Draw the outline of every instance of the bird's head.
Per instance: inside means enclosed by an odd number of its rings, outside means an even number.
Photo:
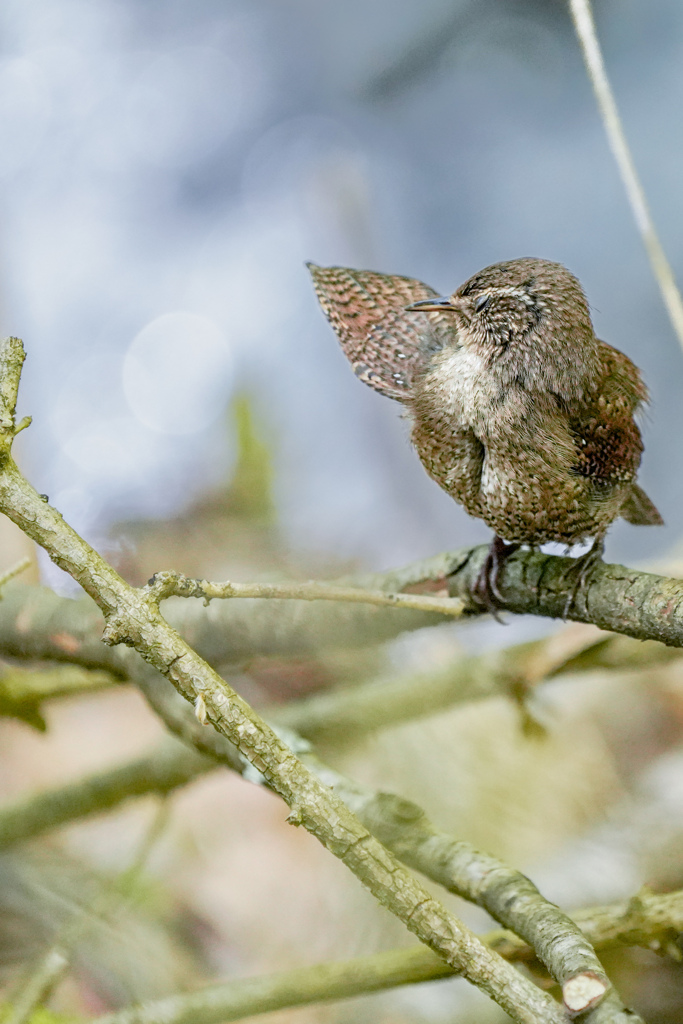
[[[491,367],[499,366],[502,383],[515,381],[536,390],[547,390],[568,401],[576,400],[591,387],[599,366],[598,343],[595,337],[586,298],[578,280],[561,264],[534,258],[521,258],[487,267],[468,280],[449,297],[426,299],[405,307],[409,313],[438,313],[440,321],[452,316],[455,330],[441,335],[449,338],[448,345],[472,351]]]
[[[525,346],[538,343],[539,336],[548,331],[551,335],[581,332],[593,333],[587,302],[578,280],[560,264],[533,258],[522,258],[490,266],[473,276],[450,296],[423,300],[406,307],[408,312],[436,312],[452,316],[460,344],[504,351],[509,346]]]

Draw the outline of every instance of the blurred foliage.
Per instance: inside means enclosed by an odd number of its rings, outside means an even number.
[[[80,1018],[68,1015],[53,1012],[45,1008],[41,1007],[32,1013],[28,1024],[79,1024]]]
[[[0,716],[16,718],[42,732],[46,731],[47,725],[41,707],[46,697],[55,698],[96,691],[115,684],[115,678],[105,671],[89,670],[80,666],[69,665],[29,668],[0,662]]]
[[[261,523],[273,524],[275,517],[275,512],[272,489],[273,481],[273,457],[263,437],[263,425],[257,422],[253,401],[248,394],[238,394],[233,399],[231,409],[237,448],[237,461],[229,484],[223,497],[223,511],[225,515],[248,519],[252,524]],[[217,494],[213,500],[221,498]]]

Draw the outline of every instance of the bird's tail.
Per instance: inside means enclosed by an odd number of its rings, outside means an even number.
[[[633,484],[630,494],[622,506],[620,512],[621,517],[631,524],[638,525],[663,525],[664,521],[656,507],[641,487],[637,484]]]

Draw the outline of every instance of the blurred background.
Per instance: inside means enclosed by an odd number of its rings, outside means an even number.
[[[171,2],[118,0],[7,0],[0,8],[0,319],[3,332],[22,336],[28,352],[19,410],[35,419],[16,444],[21,464],[35,486],[134,583],[163,567],[215,578],[323,577],[354,568],[381,569],[489,538],[485,526],[472,520],[427,478],[410,446],[399,409],[355,380],[316,302],[304,260],[407,274],[447,293],[488,263],[528,255],[562,261],[580,278],[588,294],[598,336],[624,350],[642,369],[653,399],[643,424],[646,448],[640,479],[668,523],[657,530],[617,523],[608,536],[607,559],[675,570],[683,527],[682,354],[668,321],[604,138],[564,0],[277,0]],[[439,824],[513,861],[566,907],[630,896],[645,880],[663,887],[683,884],[683,857],[676,854],[683,801],[683,677],[675,666],[552,686],[545,695],[549,734],[540,746],[524,739],[516,709],[501,701],[384,731],[354,751],[327,752],[350,772],[427,804]],[[314,841],[286,826],[281,804],[240,780],[217,774],[179,796],[153,864],[144,928],[155,929],[160,967],[131,982],[120,953],[87,965],[59,996],[68,1012],[92,1011],[204,980],[371,952],[403,941],[400,931]],[[662,241],[680,281],[683,277],[680,109],[683,102],[683,7],[675,0],[599,0],[595,13],[609,71]],[[120,690],[43,708],[49,728],[42,736],[20,723],[4,721],[0,782],[6,799],[144,751],[161,730],[135,693]],[[270,704],[393,669],[444,664],[459,653],[555,631],[557,624],[517,620],[426,631],[379,650],[335,652],[287,663],[264,659],[232,668],[247,698]],[[33,848],[31,869],[8,858],[0,901],[25,890],[28,951],[46,940],[55,921],[39,919],[45,891],[69,892],[86,870],[106,874],[126,859],[153,808],[142,804]],[[270,1018],[279,1021],[500,1021],[499,1014],[458,982]],[[680,968],[637,954],[621,970],[653,1024],[673,1024],[682,1015]],[[0,550],[8,566],[24,542],[3,525]],[[71,595],[70,580],[41,560],[42,580]]]
[[[641,366],[653,395],[642,478],[667,520],[668,530],[637,530],[620,523],[610,534],[610,554],[630,560],[668,550],[683,526],[683,484],[670,439],[680,435],[683,408],[677,399],[682,363],[606,145],[563,0],[372,2],[129,3],[52,1],[4,4],[0,16],[0,214],[2,229],[2,330],[23,336],[29,352],[23,398],[35,421],[22,450],[32,477],[78,529],[100,537],[120,518],[169,516],[228,475],[236,446],[223,414],[235,390],[247,388],[258,404],[273,447],[278,515],[291,545],[385,566],[488,536],[424,476],[393,403],[383,401],[355,382],[314,299],[304,260],[413,275],[447,293],[485,264],[531,254],[566,263],[585,285],[600,336],[624,350]],[[596,5],[607,61],[658,225],[675,268],[680,262],[677,114],[681,104],[683,12],[673,0],[646,5],[624,0]]]

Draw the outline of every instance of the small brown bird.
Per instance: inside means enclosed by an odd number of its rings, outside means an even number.
[[[356,373],[365,384],[405,405],[412,419],[412,441],[428,474],[473,516],[483,519],[496,533],[476,589],[482,603],[492,609],[500,599],[496,576],[503,558],[521,544],[536,546],[553,540],[570,545],[593,537],[592,550],[578,562],[581,573],[570,602],[594,562],[600,559],[607,527],[619,516],[636,525],[662,524],[660,513],[635,481],[644,445],[633,415],[648,398],[638,368],[622,353],[595,337],[586,298],[578,280],[560,264],[533,258],[521,258],[486,267],[445,299],[416,279],[338,267],[322,268],[309,263],[319,301]]]

